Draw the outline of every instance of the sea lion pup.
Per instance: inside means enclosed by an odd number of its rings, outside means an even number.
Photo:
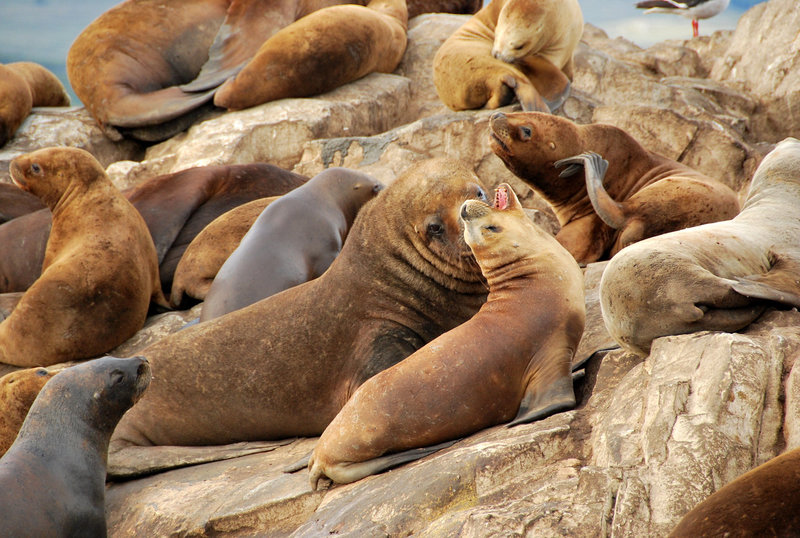
[[[433,59],[433,79],[440,99],[453,110],[496,108],[510,103],[516,95],[524,110],[551,112],[560,107],[568,96],[573,72],[573,53],[583,33],[583,19],[578,0],[494,0],[487,4],[444,42]]]
[[[212,283],[220,268],[236,248],[258,217],[271,203],[280,198],[278,195],[273,197],[260,198],[233,208],[216,218],[198,233],[187,247],[175,270],[172,286],[170,302],[175,308],[183,309],[188,297],[200,301],[204,300]]]
[[[42,66],[32,62],[16,62],[8,64],[0,64],[0,147],[4,146],[11,138],[35,106],[68,106],[70,102],[68,94],[59,80],[54,74]]]
[[[797,485],[800,478],[800,448],[796,448],[774,458],[738,477],[721,488],[697,505],[687,513],[669,535],[673,538],[718,536],[723,537],[796,536],[800,525],[800,498],[797,494]]]
[[[4,454],[14,441],[25,418],[33,402],[46,382],[57,372],[43,368],[31,368],[9,373],[0,378],[0,457]]]
[[[738,195],[727,186],[682,164],[646,150],[636,140],[619,128],[603,124],[578,125],[565,118],[534,112],[495,113],[490,120],[490,143],[495,154],[502,159],[507,168],[524,181],[550,204],[561,226],[556,238],[582,264],[610,258],[626,245],[643,238],[691,226],[733,218],[739,211]],[[588,164],[586,179],[574,174]],[[603,157],[594,159],[579,154],[592,151]],[[559,171],[554,165],[559,162],[568,168]],[[601,174],[604,158],[608,164],[607,170]]]
[[[10,165],[10,175],[16,185],[40,198],[52,211],[52,225],[45,252],[42,274],[24,294],[10,316],[0,323],[0,362],[25,367],[47,365],[97,356],[112,349],[130,337],[144,325],[151,300],[164,307],[168,306],[160,288],[156,254],[152,239],[140,214],[109,180],[102,167],[90,153],[76,148],[46,148],[15,158]]]
[[[125,358],[104,357],[64,369],[46,384],[34,402],[14,443],[0,460],[0,535],[8,536],[107,536],[104,503],[107,453],[109,438],[117,422],[125,411],[132,406],[146,388],[150,378],[150,370],[146,360],[141,357]]]
[[[367,174],[343,168],[331,168],[322,172],[300,187],[281,197],[264,210],[219,271],[211,286],[203,304],[200,321],[206,321],[244,307],[289,288],[318,277],[327,269],[339,253],[351,226],[360,208],[383,188],[383,184]]]
[[[585,316],[583,274],[574,259],[553,237],[530,221],[510,186],[502,184],[497,188],[494,205],[468,199],[459,211],[465,225],[465,238],[490,286],[487,301],[473,318],[435,339],[398,364],[379,373],[361,385],[323,433],[309,460],[311,489],[315,489],[323,474],[339,483],[351,482],[430,452],[418,448],[463,437],[481,429],[514,419],[511,425],[533,421],[575,406],[570,365],[583,331]]]
[[[307,97],[321,94],[358,79],[372,72],[391,73],[396,69],[406,49],[408,13],[405,0],[371,0],[366,6],[354,5],[337,5],[318,10],[290,24],[267,39],[249,63],[233,78],[224,83],[214,95],[214,105],[236,111],[286,97]]]
[[[485,282],[464,239],[457,212],[465,199],[486,198],[477,175],[453,159],[434,159],[417,163],[361,208],[339,256],[322,276],[224,316],[188,328],[168,336],[143,350],[157,374],[146,396],[121,421],[111,441],[109,467],[137,465],[137,445],[204,445],[320,435],[358,386],[378,372],[402,360],[434,338],[471,318],[486,298]],[[144,448],[154,455],[158,449]]]
[[[652,340],[661,336],[689,333],[704,330],[737,331],[755,320],[770,302],[800,307],[800,213],[800,141],[788,137],[765,157],[753,177],[748,195],[741,212],[731,220],[707,224],[647,239],[626,247],[610,260],[602,276],[599,291],[603,318],[611,336],[626,349],[644,355],[649,353]]]

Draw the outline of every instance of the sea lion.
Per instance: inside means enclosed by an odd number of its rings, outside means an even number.
[[[489,284],[489,296],[475,317],[436,338],[404,360],[372,377],[359,387],[323,433],[309,460],[310,480],[313,490],[323,475],[341,483],[351,482],[406,461],[410,449],[414,460],[424,454],[419,448],[463,437],[481,429],[513,420],[512,424],[530,422],[575,406],[570,365],[583,331],[585,316],[583,276],[578,264],[555,239],[528,219],[510,185],[502,184],[497,189],[493,206],[477,200],[466,200],[459,211],[465,227],[465,238]]]
[[[68,94],[59,80],[54,74],[42,66],[32,62],[16,62],[8,64],[0,64],[0,147],[4,146],[13,136],[16,131],[29,114],[33,106],[68,106],[70,102]]]
[[[254,163],[241,165],[224,165],[197,167],[151,178],[123,192],[143,217],[154,241],[159,262],[159,271],[165,293],[169,293],[176,267],[188,245],[201,230],[218,216],[232,208],[253,200],[274,195],[281,195],[304,183],[308,178],[267,163]],[[51,212],[46,209],[19,217],[0,226],[0,251],[14,252],[14,256],[0,256],[0,293],[26,291],[40,274],[51,223]]]
[[[148,385],[150,372],[147,361],[141,357],[125,358],[104,357],[64,369],[46,384],[34,402],[15,442],[0,460],[0,536],[106,536],[105,503],[106,455],[110,435],[121,416],[141,395]]]
[[[11,184],[0,183],[0,225],[16,218],[45,208],[44,204],[35,196],[22,190]]]
[[[147,395],[121,420],[110,445],[110,468],[136,464],[142,445],[202,445],[320,435],[358,386],[376,373],[400,361],[431,340],[472,317],[486,298],[485,282],[463,238],[457,212],[465,199],[486,197],[478,177],[458,162],[450,159],[435,159],[416,163],[361,209],[340,254],[322,276],[229,314],[176,332],[143,350],[157,374]],[[152,454],[160,447],[143,449]]]
[[[9,373],[0,378],[0,457],[5,453],[14,441],[25,418],[33,402],[46,382],[55,375],[56,371],[43,368],[30,368]]]
[[[435,55],[433,63],[433,80],[440,99],[453,110],[496,108],[508,104],[516,97],[524,110],[550,112],[559,108],[568,97],[573,73],[573,54],[583,33],[583,19],[578,0],[492,0],[444,42]]]
[[[343,168],[330,168],[315,176],[302,186],[283,196],[264,210],[216,275],[203,304],[200,321],[206,321],[244,307],[289,288],[318,277],[329,267],[340,251],[359,209],[383,188],[383,184],[367,174]]]
[[[730,482],[704,500],[687,513],[669,535],[673,538],[723,536],[727,537],[790,536],[796,535],[800,526],[800,499],[797,494],[797,484],[800,479],[800,449],[796,448],[778,456],[751,470]]]
[[[286,97],[306,97],[321,94],[358,79],[372,72],[391,73],[396,69],[406,49],[408,13],[405,0],[370,0],[367,5],[337,5],[318,10],[290,24],[267,39],[252,59],[235,77],[228,80],[218,89],[214,97],[214,105],[236,111]]]
[[[219,270],[231,254],[239,245],[242,239],[265,208],[281,197],[273,196],[254,200],[236,207],[220,215],[199,232],[187,247],[175,270],[170,301],[173,307],[182,309],[186,302],[187,297],[200,301],[204,300],[213,281]]]
[[[513,173],[524,181],[550,204],[561,226],[556,238],[582,264],[610,258],[626,245],[647,237],[700,224],[733,218],[739,211],[738,197],[732,189],[682,164],[648,151],[620,128],[603,124],[578,125],[565,118],[534,112],[495,113],[490,120],[490,140],[493,151]],[[574,176],[582,167],[587,166],[586,180]],[[579,154],[592,151],[603,157],[594,159]],[[556,163],[569,166],[562,171],[554,167]],[[602,175],[603,158],[607,163],[607,171]]]
[[[168,307],[161,291],[155,247],[142,217],[110,181],[99,162],[88,152],[75,148],[47,148],[17,157],[10,164],[11,178],[17,186],[38,196],[52,211],[52,226],[45,251],[42,274],[24,294],[10,316],[0,323],[0,362],[25,367],[42,366],[100,355],[125,341],[143,326],[151,302]]]
[[[800,141],[788,137],[766,156],[756,171],[741,212],[731,220],[707,224],[646,239],[622,249],[608,264],[600,281],[600,296],[603,318],[611,336],[626,349],[644,355],[648,354],[653,339],[661,336],[688,333],[704,330],[737,331],[756,319],[770,302],[800,307],[800,247],[797,240],[800,235]]]

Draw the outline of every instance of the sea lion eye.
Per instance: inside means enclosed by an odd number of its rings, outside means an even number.
[[[441,235],[444,231],[444,227],[439,223],[433,223],[427,224],[427,232],[429,235],[436,236]]]
[[[494,233],[497,233],[501,231],[502,229],[503,228],[495,225],[488,225],[484,227],[485,229]]]
[[[33,163],[31,166],[31,171],[35,174],[39,174],[43,171],[38,163]]]
[[[481,200],[485,202],[487,201],[487,197],[486,194],[482,188],[478,187],[477,192],[477,197]]]
[[[117,370],[116,370],[112,372],[110,376],[111,380],[111,385],[114,386],[119,384],[123,381],[124,377],[123,373]]]
[[[520,139],[523,140],[528,140],[530,139],[532,135],[532,131],[529,127],[525,126],[521,126],[523,127],[520,127]]]

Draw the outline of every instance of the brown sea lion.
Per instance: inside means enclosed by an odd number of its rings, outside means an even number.
[[[218,272],[205,298],[199,321],[206,321],[239,309],[289,288],[318,277],[327,269],[339,253],[360,208],[383,188],[383,184],[367,174],[343,168],[330,168],[313,177],[307,183],[285,195],[265,209]]]
[[[704,330],[737,331],[756,319],[770,302],[800,307],[800,247],[797,239],[800,235],[800,141],[788,137],[765,157],[754,175],[747,198],[740,213],[731,220],[706,224],[644,240],[622,249],[608,264],[600,281],[600,296],[603,318],[611,336],[625,348],[639,354],[648,354],[653,339],[662,336],[689,333]]]
[[[119,418],[141,395],[150,380],[150,371],[146,361],[140,357],[123,359],[104,357],[64,369],[46,384],[34,402],[15,442],[0,460],[0,536],[106,536],[105,504],[106,456],[109,438]]]
[[[0,323],[0,362],[25,367],[42,366],[100,355],[119,345],[143,326],[151,300],[163,306],[168,306],[161,292],[155,248],[142,217],[109,180],[99,162],[86,151],[75,148],[46,148],[15,158],[10,165],[11,179],[21,188],[38,196],[52,211],[52,226],[45,251],[42,274],[24,294],[10,316]]]
[[[188,245],[201,230],[218,216],[232,208],[253,200],[274,195],[281,195],[304,183],[308,178],[265,163],[198,167],[155,177],[123,192],[144,218],[156,247],[163,289],[169,294],[176,267]],[[0,225],[0,251],[14,252],[14,256],[0,256],[0,293],[25,291],[40,274],[51,223],[50,210],[42,210],[15,219]]]
[[[33,106],[68,106],[70,102],[68,94],[59,80],[54,74],[42,66],[32,62],[16,62],[8,64],[0,64],[0,147],[6,144],[29,114]]]
[[[22,190],[11,184],[0,183],[0,225],[16,218],[45,208],[44,204],[35,196]]]
[[[556,237],[581,264],[610,258],[626,245],[647,237],[700,224],[733,218],[739,211],[738,197],[732,189],[682,164],[648,151],[620,128],[603,124],[578,125],[567,119],[547,114],[522,112],[509,114],[497,113],[490,120],[490,138],[492,149],[511,171],[524,181],[551,205],[562,227]],[[595,152],[603,158],[575,157],[585,152]],[[588,164],[586,179],[574,174]],[[553,166],[560,161],[568,166],[564,172]],[[608,163],[607,171],[602,175],[603,159]]]
[[[800,447],[776,457],[740,476],[724,486],[700,503],[685,515],[669,536],[675,538],[729,537],[796,536],[800,527],[800,498],[797,494],[797,485],[800,480]]]
[[[339,255],[322,276],[224,316],[178,331],[143,350],[156,374],[148,394],[121,421],[110,444],[110,468],[136,465],[142,450],[152,454],[159,450],[147,445],[202,445],[320,435],[358,386],[378,372],[397,363],[434,338],[470,318],[485,300],[486,288],[479,269],[463,239],[458,211],[465,199],[486,197],[476,175],[455,160],[435,159],[417,163],[362,208]]]
[[[0,378],[0,457],[6,452],[16,438],[20,428],[33,402],[46,382],[55,375],[56,371],[43,368],[31,368],[9,373]]]
[[[214,95],[214,105],[236,111],[286,97],[307,97],[324,93],[374,72],[391,73],[396,69],[406,49],[408,15],[405,0],[371,0],[366,6],[354,5],[337,5],[318,10],[294,22],[267,39],[249,63],[233,78],[224,83]]]
[[[200,301],[204,300],[213,281],[219,270],[231,254],[239,245],[241,241],[263,210],[280,197],[276,196],[257,199],[234,208],[222,214],[202,229],[187,247],[175,270],[170,301],[174,308],[185,304],[187,297]]]
[[[496,108],[508,104],[516,97],[524,110],[550,112],[560,107],[569,95],[570,83],[573,73],[573,53],[583,33],[583,19],[578,0],[492,0],[444,42],[436,54],[433,63],[433,79],[440,99],[452,109]]]
[[[502,183],[497,190],[493,207],[475,199],[464,202],[460,212],[465,228],[465,237],[489,285],[487,301],[475,316],[427,344],[403,361],[375,375],[359,387],[323,433],[312,454],[309,465],[312,490],[323,475],[345,484],[425,454],[419,448],[463,437],[481,429],[515,419],[512,424],[530,422],[575,406],[570,364],[583,331],[585,317],[583,275],[575,260],[551,235],[529,221],[511,187]]]

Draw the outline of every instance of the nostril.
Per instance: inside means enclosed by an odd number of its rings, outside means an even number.
[[[460,211],[461,217],[466,219],[468,215],[467,206],[467,204],[463,204],[461,208],[461,213]]]
[[[506,118],[505,114],[502,112],[496,112],[491,116],[491,120],[494,121],[505,120]]]

